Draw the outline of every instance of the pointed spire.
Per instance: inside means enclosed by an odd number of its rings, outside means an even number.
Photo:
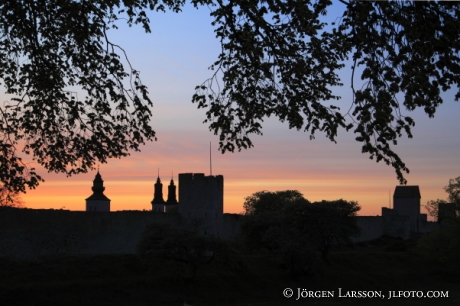
[[[89,198],[87,199],[95,199],[95,197],[100,198],[106,198],[104,194],[103,196],[103,192],[105,191],[105,188],[103,184],[104,180],[103,182],[101,175],[98,170],[93,181],[92,192],[93,190],[93,195]]]
[[[94,186],[98,185],[102,186],[103,182],[102,178],[99,172],[99,170],[95,176],[95,180],[94,178],[93,183]]]
[[[162,189],[163,185],[161,182],[159,175],[159,167],[158,169],[158,175],[156,183],[154,185],[154,198],[151,202],[152,204],[159,203],[157,204],[165,203],[164,199],[163,201],[163,196]]]
[[[106,196],[104,194],[105,189],[101,175],[99,171],[99,166],[98,170],[93,181],[93,185],[91,189],[92,189],[93,193],[91,196],[86,199],[86,211],[110,211],[110,199]]]
[[[173,176],[173,172],[172,171],[172,175],[171,179],[170,184],[168,187],[168,192],[167,203],[172,204],[173,204],[177,203],[176,194],[176,187],[174,184]]]
[[[157,179],[157,183],[161,183],[161,181],[159,175],[159,167],[158,169],[158,174]]]

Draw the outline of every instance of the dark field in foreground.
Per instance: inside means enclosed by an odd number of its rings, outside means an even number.
[[[188,267],[180,263],[166,262],[144,262],[134,255],[80,256],[67,256],[43,258],[34,262],[14,261],[0,258],[0,305],[184,305],[184,301],[195,306],[206,305],[376,305],[460,305],[460,275],[446,267],[430,265],[423,261],[415,250],[400,252],[384,252],[381,247],[362,246],[331,253],[331,266],[325,266],[317,276],[298,281],[290,280],[280,261],[264,253],[243,256],[246,268],[234,272],[218,262],[199,268],[197,278],[194,282],[187,281]],[[449,297],[433,299],[423,298],[399,298],[387,299],[389,290],[414,290],[426,292],[435,290],[448,291]],[[380,290],[386,298],[337,298],[341,287],[343,296],[347,290]],[[336,298],[300,298],[297,302],[298,288],[310,290],[333,291]],[[294,295],[290,300],[282,296],[284,288],[294,288]]]

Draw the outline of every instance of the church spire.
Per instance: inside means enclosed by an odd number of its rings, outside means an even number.
[[[110,199],[104,195],[105,188],[103,185],[103,181],[100,173],[98,168],[98,171],[94,179],[92,188],[93,194],[86,199],[86,211],[110,211]]]
[[[172,175],[171,179],[170,184],[168,187],[168,194],[167,203],[169,204],[173,204],[177,203],[176,194],[176,186],[174,185],[173,174]]]
[[[96,175],[94,180],[93,181],[93,185],[92,189],[93,193],[100,193],[102,194],[105,189],[105,188],[103,185],[103,181],[98,169],[98,171]]]
[[[163,184],[161,182],[159,175],[159,168],[158,170],[158,174],[157,181],[154,185],[154,197],[152,201],[151,200],[151,204],[161,204],[166,202],[163,199],[162,188]]]

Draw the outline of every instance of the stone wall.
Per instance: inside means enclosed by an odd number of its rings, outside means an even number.
[[[239,222],[242,215],[238,214],[231,214],[227,213],[223,215],[223,233],[222,238],[229,240],[236,238],[240,229],[240,222]]]
[[[0,256],[22,259],[32,259],[42,256],[60,254],[135,254],[137,244],[144,229],[148,224],[159,221],[166,222],[176,225],[185,225],[184,221],[178,213],[170,214],[147,211],[97,212],[82,212],[59,210],[10,209],[0,209]],[[361,230],[361,236],[351,239],[355,242],[373,240],[385,235],[408,239],[410,235],[410,220],[408,216],[400,216],[389,211],[385,216],[357,216],[357,223]],[[222,214],[222,232],[219,236],[225,239],[232,239],[236,237],[239,231],[241,214]],[[437,223],[429,222],[425,225],[426,232],[438,227]]]
[[[357,224],[361,229],[361,235],[357,237],[353,237],[352,240],[354,242],[359,242],[372,240],[376,239],[380,237],[384,234],[384,222],[383,217],[379,216],[358,216],[357,219]]]
[[[181,221],[178,214],[168,214],[151,212],[135,211],[111,212],[80,212],[60,210],[7,209],[1,209],[0,214],[0,255],[15,258],[32,259],[38,256],[57,254],[120,254],[135,253],[140,236],[146,225],[156,221],[163,221],[179,225]]]
[[[384,234],[388,236],[401,238],[405,240],[409,239],[411,234],[411,220],[409,216],[391,215],[383,218],[384,222]]]

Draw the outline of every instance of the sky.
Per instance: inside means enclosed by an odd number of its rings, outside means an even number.
[[[224,175],[224,213],[243,213],[244,198],[258,191],[298,190],[310,201],[342,199],[357,201],[362,208],[358,215],[381,215],[381,207],[389,207],[394,190],[398,183],[394,169],[382,163],[377,163],[361,152],[361,145],[353,139],[357,136],[343,130],[339,131],[336,143],[331,142],[320,132],[316,134],[316,139],[310,141],[308,133],[289,129],[287,124],[279,122],[276,118],[267,118],[264,122],[262,136],[252,136],[253,148],[239,152],[222,154],[218,149],[218,139],[203,122],[206,118],[205,110],[197,108],[191,101],[195,86],[199,85],[213,74],[208,68],[216,60],[220,50],[220,42],[216,39],[208,8],[196,9],[187,5],[181,13],[150,13],[152,33],[146,34],[140,26],[128,27],[119,22],[120,29],[110,31],[109,37],[113,42],[123,46],[134,69],[139,70],[142,81],[149,89],[149,95],[154,105],[152,109],[153,117],[151,124],[157,135],[158,141],[145,144],[139,152],[131,152],[130,156],[120,159],[112,159],[106,164],[100,164],[100,171],[106,188],[105,193],[111,200],[111,210],[150,210],[154,186],[158,171],[163,182],[163,195],[167,194],[167,186],[172,176],[177,184],[178,173],[210,173],[208,145],[212,145],[212,175]],[[414,118],[416,124],[412,131],[415,138],[402,137],[394,148],[410,170],[410,174],[405,175],[409,185],[420,185],[422,205],[433,199],[444,199],[448,196],[443,189],[451,178],[460,177],[460,138],[458,134],[460,126],[460,103],[454,102],[452,91],[443,94],[444,102],[438,109],[434,118],[429,118],[421,109],[411,112],[404,110],[405,114]],[[85,210],[85,199],[91,195],[91,184],[97,171],[70,177],[60,174],[49,173],[38,165],[34,165],[45,180],[36,190],[29,190],[22,197],[27,207],[78,210]],[[344,87],[333,89],[335,94],[342,96],[341,104],[347,109],[351,102],[351,90],[349,84],[351,69],[347,67],[340,72]],[[342,7],[336,5],[327,18],[335,18]],[[3,90],[0,94],[1,102],[9,99]]]

